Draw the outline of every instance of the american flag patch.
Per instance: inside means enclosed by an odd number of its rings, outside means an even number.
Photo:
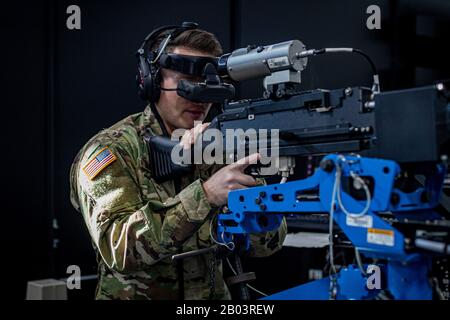
[[[102,170],[117,159],[115,155],[110,151],[108,147],[105,147],[96,154],[93,159],[86,164],[83,168],[83,170],[90,180],[94,179]]]

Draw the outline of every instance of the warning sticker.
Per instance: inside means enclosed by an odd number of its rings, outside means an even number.
[[[379,229],[369,228],[367,234],[367,242],[370,243],[387,246],[394,246],[394,232],[390,230]]]
[[[282,56],[284,57],[279,57],[270,59],[269,58],[267,62],[268,64],[270,69],[282,67],[290,65],[289,64],[289,60],[287,56]]]
[[[372,216],[368,215],[366,215],[359,217],[354,217],[347,215],[346,218],[346,224],[349,226],[357,227],[372,228],[373,224],[373,220]]]

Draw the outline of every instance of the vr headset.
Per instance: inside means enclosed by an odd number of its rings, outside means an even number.
[[[198,24],[191,22],[183,22],[181,26],[173,25],[169,25],[160,27],[152,31],[145,39],[136,53],[138,60],[136,79],[138,94],[144,101],[148,101],[152,103],[158,101],[161,90],[172,91],[177,91],[178,95],[195,102],[223,104],[226,100],[234,97],[235,89],[231,84],[222,83],[217,71],[218,58],[202,57],[175,54],[166,52],[165,49],[172,39],[175,39],[178,35],[187,30],[196,29]],[[160,88],[161,75],[160,68],[165,68],[199,78],[199,82],[184,80],[180,80],[177,87],[168,89]],[[165,32],[167,35],[160,44],[158,50],[151,50],[152,46],[159,36]]]
[[[170,91],[176,91],[178,95],[190,101],[204,103],[222,103],[226,100],[234,98],[235,92],[235,88],[231,84],[223,83],[220,78],[217,71],[218,62],[219,58],[185,55],[170,53],[162,53],[159,59],[159,63],[160,67],[172,70],[188,75],[202,79],[202,82],[195,82],[184,79],[179,81],[176,89],[172,88],[161,88],[161,90]]]

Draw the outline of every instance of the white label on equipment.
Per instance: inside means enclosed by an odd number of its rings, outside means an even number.
[[[369,228],[367,234],[367,242],[370,243],[387,246],[394,246],[394,232],[390,230],[378,229]]]
[[[268,60],[268,64],[270,69],[282,67],[290,65],[289,64],[289,60],[287,56],[282,56],[284,57],[280,57],[269,59]]]
[[[347,215],[346,218],[346,224],[349,226],[357,227],[372,228],[373,224],[373,221],[372,216],[368,215],[366,215],[359,217],[354,217]]]

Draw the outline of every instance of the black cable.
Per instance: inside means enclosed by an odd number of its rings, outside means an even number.
[[[374,75],[378,75],[378,73],[375,65],[373,61],[370,57],[369,55],[362,51],[358,49],[353,49],[353,52],[357,53],[363,56],[369,63],[371,65],[372,71]]]
[[[316,49],[306,51],[313,54],[306,54],[309,55],[317,55],[327,53],[353,52],[358,54],[364,57],[369,63],[371,67],[373,74],[376,75],[378,74],[376,67],[373,61],[368,54],[367,54],[361,50],[353,48],[324,48],[320,49]]]
[[[370,65],[373,75],[373,84],[372,91],[377,92],[380,90],[379,77],[375,64],[368,54],[367,54],[361,50],[352,48],[323,48],[319,49],[312,49],[304,51],[299,54],[297,54],[297,58],[302,58],[328,53],[356,53],[364,57]]]

